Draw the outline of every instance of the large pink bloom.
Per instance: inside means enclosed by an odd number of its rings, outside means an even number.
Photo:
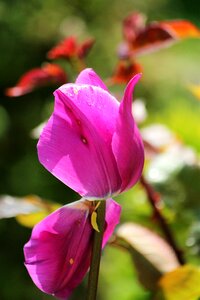
[[[32,279],[38,288],[47,293],[66,300],[73,290],[81,282],[89,267],[91,255],[93,234],[94,230],[91,224],[91,215],[94,209],[93,201],[81,200],[68,205],[64,206],[51,214],[34,227],[31,238],[24,248],[25,260],[25,265]],[[113,232],[115,227],[118,223],[120,218],[121,206],[111,199],[106,200],[106,213],[105,217],[106,223],[102,247],[104,246]]]
[[[55,176],[68,186],[80,194],[80,195],[89,199],[101,199],[110,197],[111,195],[118,194],[132,187],[139,179],[142,171],[144,159],[144,153],[142,141],[139,132],[132,115],[132,95],[133,89],[141,75],[134,76],[125,89],[124,96],[120,104],[108,91],[105,85],[92,69],[86,69],[79,74],[75,84],[66,84],[62,86],[54,92],[55,98],[55,106],[54,111],[43,131],[40,137],[38,145],[38,153],[40,162]]]

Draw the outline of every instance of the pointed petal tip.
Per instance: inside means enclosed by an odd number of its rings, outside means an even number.
[[[137,73],[139,74],[134,75],[134,77],[131,77],[133,78],[129,81],[128,85],[132,83],[133,84],[135,85],[141,78],[143,74],[141,73]]]
[[[97,76],[93,69],[91,68],[85,68],[85,69],[81,71],[76,79],[75,83],[78,84],[82,83],[81,84],[85,83],[83,81],[90,76],[93,75]]]
[[[139,80],[143,75],[143,73],[141,72],[135,75],[139,77]]]
[[[126,87],[124,92],[124,96],[122,101],[120,105],[121,108],[121,110],[124,105],[128,107],[129,107],[130,112],[131,111],[132,95],[135,85],[136,85],[142,76],[142,73],[139,73],[135,75],[128,83]],[[128,106],[127,105],[128,103]]]
[[[86,68],[80,72],[79,75],[82,74],[86,74],[95,73],[96,74],[93,69],[94,68]]]
[[[101,79],[92,68],[87,68],[83,70],[78,76],[75,83],[78,84],[88,84],[90,85],[99,87],[107,91],[108,91],[107,87]]]

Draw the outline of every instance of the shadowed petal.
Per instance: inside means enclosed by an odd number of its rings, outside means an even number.
[[[76,84],[86,84],[99,87],[107,91],[108,91],[107,87],[106,86],[99,76],[92,70],[94,69],[88,68],[86,69],[84,69],[79,75],[76,80]]]
[[[139,131],[135,122],[132,115],[132,94],[135,84],[137,83],[141,76],[139,73],[138,75],[134,76],[127,86],[124,95],[123,99],[120,105],[118,118],[117,120],[116,131],[113,136],[112,145],[113,152],[115,156],[117,162],[118,168],[122,181],[121,191],[127,190],[133,186],[138,180],[141,174],[143,168],[144,158],[144,150],[142,140],[140,136]]]
[[[32,279],[38,288],[45,292],[56,296],[61,299],[66,299],[71,293],[74,288],[81,282],[89,267],[92,245],[93,229],[90,222],[91,214],[94,208],[92,202],[85,200],[81,200],[61,208],[48,216],[34,227],[31,238],[24,248],[25,260],[25,265]],[[106,202],[106,229],[103,244],[104,245],[112,233],[120,218],[120,206],[111,199]]]

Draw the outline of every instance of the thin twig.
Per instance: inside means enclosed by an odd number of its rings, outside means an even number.
[[[182,265],[186,262],[185,261],[183,257],[182,252],[178,247],[175,240],[171,230],[170,229],[167,223],[167,222],[161,212],[161,211],[158,206],[159,203],[161,198],[159,193],[156,192],[153,188],[146,180],[143,175],[140,180],[140,181],[146,192],[148,197],[148,199],[153,209],[156,220],[158,221],[162,230],[164,234],[166,239],[173,249],[175,253],[180,264]]]

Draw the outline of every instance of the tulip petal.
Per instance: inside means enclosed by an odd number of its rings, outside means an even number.
[[[99,76],[90,68],[86,68],[80,73],[76,80],[76,84],[86,84],[99,87],[107,91],[108,91],[107,87],[106,86]]]
[[[31,238],[24,248],[25,260],[25,265],[32,279],[38,288],[47,293],[55,296],[61,299],[66,299],[82,280],[88,270],[90,263],[92,244],[93,229],[90,222],[90,218],[92,206],[92,202],[86,200],[83,200],[64,206],[51,214],[34,227]],[[104,245],[118,223],[120,216],[120,206],[111,199],[106,202],[106,221],[107,227],[104,236]]]
[[[111,146],[112,135],[114,131],[116,118],[119,107],[117,100],[107,92],[95,86],[67,84],[56,90],[55,95],[56,100],[54,112],[43,131],[38,144],[38,153],[40,162],[55,176],[71,188],[78,192],[82,196],[92,199],[100,199],[107,198],[112,194],[116,193],[121,185],[121,180]]]
[[[34,227],[30,241],[24,246],[25,260],[25,265],[34,282],[38,288],[47,293],[51,294],[60,295],[60,292],[64,290],[66,298],[71,292],[74,286],[69,284],[65,289],[65,282],[69,283],[72,279],[72,275],[78,272],[81,277],[84,275],[88,268],[90,256],[90,251],[88,247],[91,241],[91,228],[88,216],[89,216],[89,210],[87,206],[84,202],[77,202],[70,205],[64,206],[48,216]],[[77,270],[81,262],[81,269]],[[83,261],[82,255],[86,255]]]
[[[144,150],[142,140],[140,136],[139,131],[135,122],[132,115],[132,94],[135,84],[137,83],[141,76],[140,74],[134,76],[127,86],[124,95],[123,99],[120,105],[118,118],[117,120],[116,131],[113,136],[112,145],[113,152],[115,156],[122,181],[121,191],[124,191],[132,187],[138,180],[141,174],[143,168],[144,158]]]

